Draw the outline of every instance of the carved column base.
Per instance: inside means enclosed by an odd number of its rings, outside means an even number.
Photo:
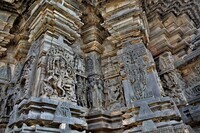
[[[68,133],[73,131],[73,133],[75,132],[80,133],[78,132],[83,132],[86,130],[87,124],[83,117],[84,111],[86,111],[84,108],[74,105],[68,102],[62,102],[51,100],[47,98],[38,98],[32,97],[28,100],[24,100],[20,103],[17,106],[16,104],[12,113],[11,111],[11,114],[6,132],[8,133],[23,132],[31,131],[32,132],[45,132]]]

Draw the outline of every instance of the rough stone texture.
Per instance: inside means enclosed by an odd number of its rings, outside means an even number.
[[[199,57],[200,53],[200,4],[198,0],[0,0],[0,132],[11,133],[25,133],[29,132],[48,133],[131,133],[190,133],[199,132],[200,126],[200,61]]]

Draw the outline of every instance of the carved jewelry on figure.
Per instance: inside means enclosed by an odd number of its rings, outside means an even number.
[[[47,54],[47,75],[43,82],[43,87],[42,96],[44,97],[48,96],[49,97],[54,97],[63,98],[70,101],[75,101],[76,98],[75,97],[74,91],[75,91],[74,81],[75,75],[73,71],[72,67],[70,64],[73,62],[68,55],[67,51],[65,49],[57,47],[50,49]]]

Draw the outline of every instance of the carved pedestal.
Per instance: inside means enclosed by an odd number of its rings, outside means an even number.
[[[87,124],[85,120],[84,119],[84,113],[88,110],[68,102],[61,102],[53,100],[51,100],[47,98],[38,98],[32,97],[28,100],[24,100],[18,104],[14,106],[14,109],[12,113],[11,111],[10,121],[9,119],[8,127],[6,131],[8,133],[12,133],[23,132],[21,133],[30,132],[52,132],[65,133],[74,132],[81,133],[86,130]]]
[[[165,98],[159,97],[161,98],[152,98],[141,100],[134,102],[132,107],[127,109],[124,113],[123,116],[123,126],[125,126],[125,129],[124,133],[130,133],[128,132],[134,133],[138,132],[147,133],[160,133],[164,132],[168,133],[173,132],[173,133],[182,132],[186,133],[188,132],[192,132],[191,128],[183,123],[181,120],[181,117],[178,109],[173,101],[168,97],[163,97]]]

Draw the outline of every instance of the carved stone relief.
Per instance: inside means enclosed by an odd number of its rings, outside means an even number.
[[[85,74],[85,59],[79,55],[76,55],[74,59],[74,68],[76,72],[77,73],[81,74]]]
[[[80,106],[85,107],[89,106],[86,104],[88,104],[87,99],[87,88],[88,90],[87,85],[87,79],[85,77],[78,75],[76,75],[76,92],[75,90],[76,94],[77,104]]]
[[[7,64],[6,64],[2,66],[0,66],[0,79],[9,80],[11,79],[11,71],[9,63]]]
[[[111,110],[118,109],[125,106],[124,96],[123,91],[122,82],[120,81],[122,81],[120,76],[117,76],[117,77],[105,79],[104,84],[105,87],[104,92],[106,98],[104,99],[106,99],[105,104],[106,109]]]
[[[200,87],[200,64],[196,62],[199,45],[199,30],[195,27],[198,16],[196,13],[200,10],[190,12],[191,6],[198,7],[196,0],[189,2],[188,0],[166,1],[150,0],[150,3],[146,3],[146,0],[112,0],[108,1],[104,0],[41,0],[37,1],[31,0],[24,0],[17,8],[14,2],[20,0],[2,0],[0,7],[4,14],[0,15],[0,19],[4,20],[0,29],[0,47],[0,55],[5,59],[0,59],[0,94],[0,133],[2,126],[2,118],[10,119],[6,125],[9,132],[107,132],[117,133],[128,132],[190,132],[179,127],[185,123],[183,123],[176,105],[180,103],[184,105],[178,106],[184,108],[185,95],[190,105],[199,105]],[[166,9],[166,13],[161,10],[157,10],[160,14],[155,15],[150,13],[158,8]],[[11,74],[11,70],[8,63],[13,60],[12,69],[16,71]],[[154,58],[157,58],[157,70],[156,70]],[[11,31],[5,37],[4,31]],[[192,109],[198,113],[199,107]],[[13,52],[10,46],[18,49]],[[187,70],[188,74],[183,76],[181,75]],[[175,11],[171,11],[171,7],[176,7]],[[177,64],[175,59],[182,59]],[[22,39],[23,47],[19,46]],[[19,16],[16,20],[16,12]],[[12,23],[10,26],[10,19],[12,19]],[[182,8],[180,3],[185,5]],[[13,58],[13,54],[18,57]],[[185,64],[187,68],[182,68]],[[191,50],[187,51],[190,46]],[[187,11],[184,7],[188,7]],[[30,50],[27,54],[30,45]],[[196,35],[198,38],[194,39]]]
[[[160,73],[170,70],[173,70],[174,68],[174,60],[172,55],[171,52],[165,52],[165,53],[159,56],[159,60],[158,69]]]
[[[55,115],[65,117],[70,117],[71,115],[70,109],[68,104],[64,102],[62,103],[61,103],[57,106],[56,110]]]
[[[147,77],[146,79],[147,71],[147,67],[144,59],[146,51],[145,47],[141,45],[136,45],[127,45],[125,49],[124,50],[124,54],[122,55],[120,55],[121,65],[121,71],[120,73],[123,79],[127,81],[131,88],[129,88],[131,92],[129,94],[131,98],[133,101],[151,97],[153,96],[153,93],[151,89],[147,89]]]
[[[103,107],[103,103],[106,102],[102,100],[104,99],[103,95],[104,87],[103,89],[104,84],[103,86],[103,80],[97,77],[98,78],[93,77],[89,77],[88,80],[89,84],[88,82],[88,89],[87,93],[88,105],[89,108],[98,109],[102,109]]]
[[[99,54],[95,52],[91,52],[93,53],[89,53],[86,58],[86,71],[88,76],[95,75],[102,75],[101,64],[101,59]]]
[[[189,103],[196,102],[198,101],[200,92],[199,89],[200,76],[199,75],[199,63],[198,61],[193,63],[192,63],[190,68],[187,67],[183,68],[183,78],[185,82],[185,85],[183,89],[184,94],[186,98]]]
[[[166,52],[162,54],[158,57],[158,63],[157,67],[159,71],[160,77],[164,91],[167,96],[169,96],[179,105],[185,104],[185,98],[182,92],[182,88],[183,89],[185,85],[181,76],[179,72],[175,69],[174,62],[174,58],[171,52]]]
[[[21,99],[25,98],[28,94],[29,96],[29,92],[31,85],[31,75],[34,68],[33,69],[33,65],[35,61],[35,56],[30,56],[25,62],[22,69],[19,80],[17,81],[17,85],[20,89],[20,91]]]
[[[185,104],[185,98],[182,92],[182,88],[183,89],[185,85],[183,81],[182,80],[181,76],[176,70],[173,70],[169,71],[161,75],[160,75],[162,83],[162,85],[166,95],[169,96],[174,99],[174,100],[178,105],[181,104]]]
[[[75,91],[75,84],[74,86],[75,80],[75,75],[74,71],[72,67],[73,63],[73,58],[71,58],[70,54],[64,48],[58,47],[54,47],[49,50],[47,54],[47,64],[46,77],[43,81],[41,88],[43,88],[42,92],[41,93],[42,97],[51,97],[64,99],[68,101],[75,102],[76,102]]]
[[[192,103],[193,102],[199,101],[200,95],[200,84],[196,84],[198,85],[192,85],[194,86],[185,89],[184,92],[186,99],[187,97],[188,102]]]
[[[1,88],[0,89],[1,92],[0,93],[1,98],[0,99],[1,106],[0,110],[1,108],[0,113],[0,117],[7,117],[11,114],[9,113],[13,110],[14,104],[15,106],[17,99],[16,100],[17,93],[15,89],[14,91],[14,87],[11,85],[7,85]]]

